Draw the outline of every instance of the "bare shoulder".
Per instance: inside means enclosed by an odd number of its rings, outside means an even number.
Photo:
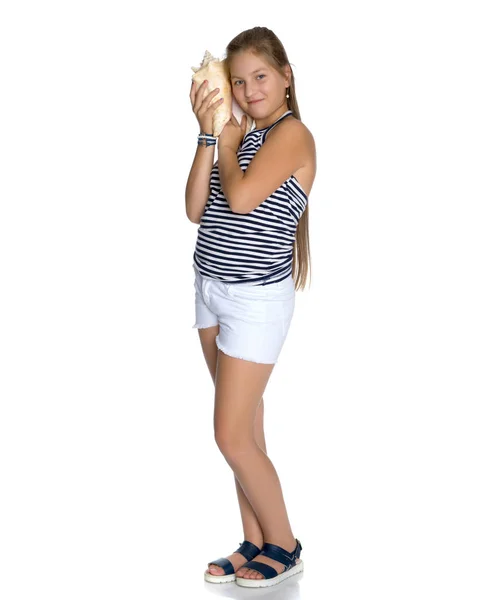
[[[307,126],[301,121],[293,117],[290,122],[294,122],[297,129],[301,134],[304,140],[307,144],[310,150],[313,149],[315,150],[315,141],[313,136],[311,132]]]
[[[294,117],[288,120],[296,129],[297,135],[301,136],[305,150],[305,160],[304,165],[295,172],[294,175],[308,195],[310,194],[315,178],[317,167],[316,147],[314,137],[308,127],[301,121]]]
[[[310,194],[314,181],[316,173],[316,150],[314,137],[306,125],[300,120],[292,116],[275,125],[265,139],[271,138],[271,140],[289,139],[296,148],[301,157],[301,166],[292,173],[308,196]]]
[[[313,135],[303,122],[291,115],[291,117],[285,119],[274,127],[268,134],[266,138],[274,139],[277,137],[279,138],[284,136],[292,141],[299,143],[304,152],[305,162],[312,160],[313,155],[315,155],[315,144]]]

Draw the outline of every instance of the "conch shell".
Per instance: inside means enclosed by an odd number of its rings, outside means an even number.
[[[190,67],[195,72],[191,79],[197,82],[197,90],[204,80],[208,80],[207,89],[204,96],[219,87],[219,91],[212,99],[210,104],[218,101],[220,97],[224,98],[223,102],[216,108],[213,114],[213,136],[219,137],[224,127],[233,114],[240,124],[242,117],[246,113],[241,109],[232,95],[230,80],[228,71],[226,67],[225,60],[221,60],[212,56],[210,52],[206,50],[200,67]],[[253,119],[247,114],[247,123],[246,132],[249,132],[253,123]]]

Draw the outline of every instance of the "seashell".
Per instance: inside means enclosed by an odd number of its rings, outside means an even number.
[[[191,67],[194,72],[191,80],[196,81],[198,87],[202,84],[204,80],[208,80],[206,95],[218,87],[220,91],[213,97],[210,104],[216,102],[222,97],[224,100],[215,110],[213,114],[213,136],[219,137],[224,127],[234,114],[239,123],[244,113],[232,96],[231,84],[225,61],[215,57],[206,49],[200,68]],[[247,125],[246,132],[250,131],[253,119],[247,114]]]

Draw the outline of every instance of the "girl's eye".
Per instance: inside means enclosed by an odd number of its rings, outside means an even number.
[[[258,77],[265,77],[265,75],[263,74],[259,74]],[[238,81],[243,81],[241,80],[236,80],[234,83],[235,86]]]

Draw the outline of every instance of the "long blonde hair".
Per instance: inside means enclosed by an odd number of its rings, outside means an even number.
[[[296,119],[301,120],[296,96],[294,75],[283,45],[274,32],[267,28],[258,26],[244,31],[231,40],[227,46],[226,51],[225,63],[229,71],[232,58],[239,53],[251,52],[265,59],[275,70],[284,76],[284,67],[289,65],[291,69],[291,78],[287,101],[288,108]],[[308,274],[311,276],[310,269],[311,260],[309,238],[309,201],[298,223],[293,250],[292,273],[296,290],[304,290]]]

